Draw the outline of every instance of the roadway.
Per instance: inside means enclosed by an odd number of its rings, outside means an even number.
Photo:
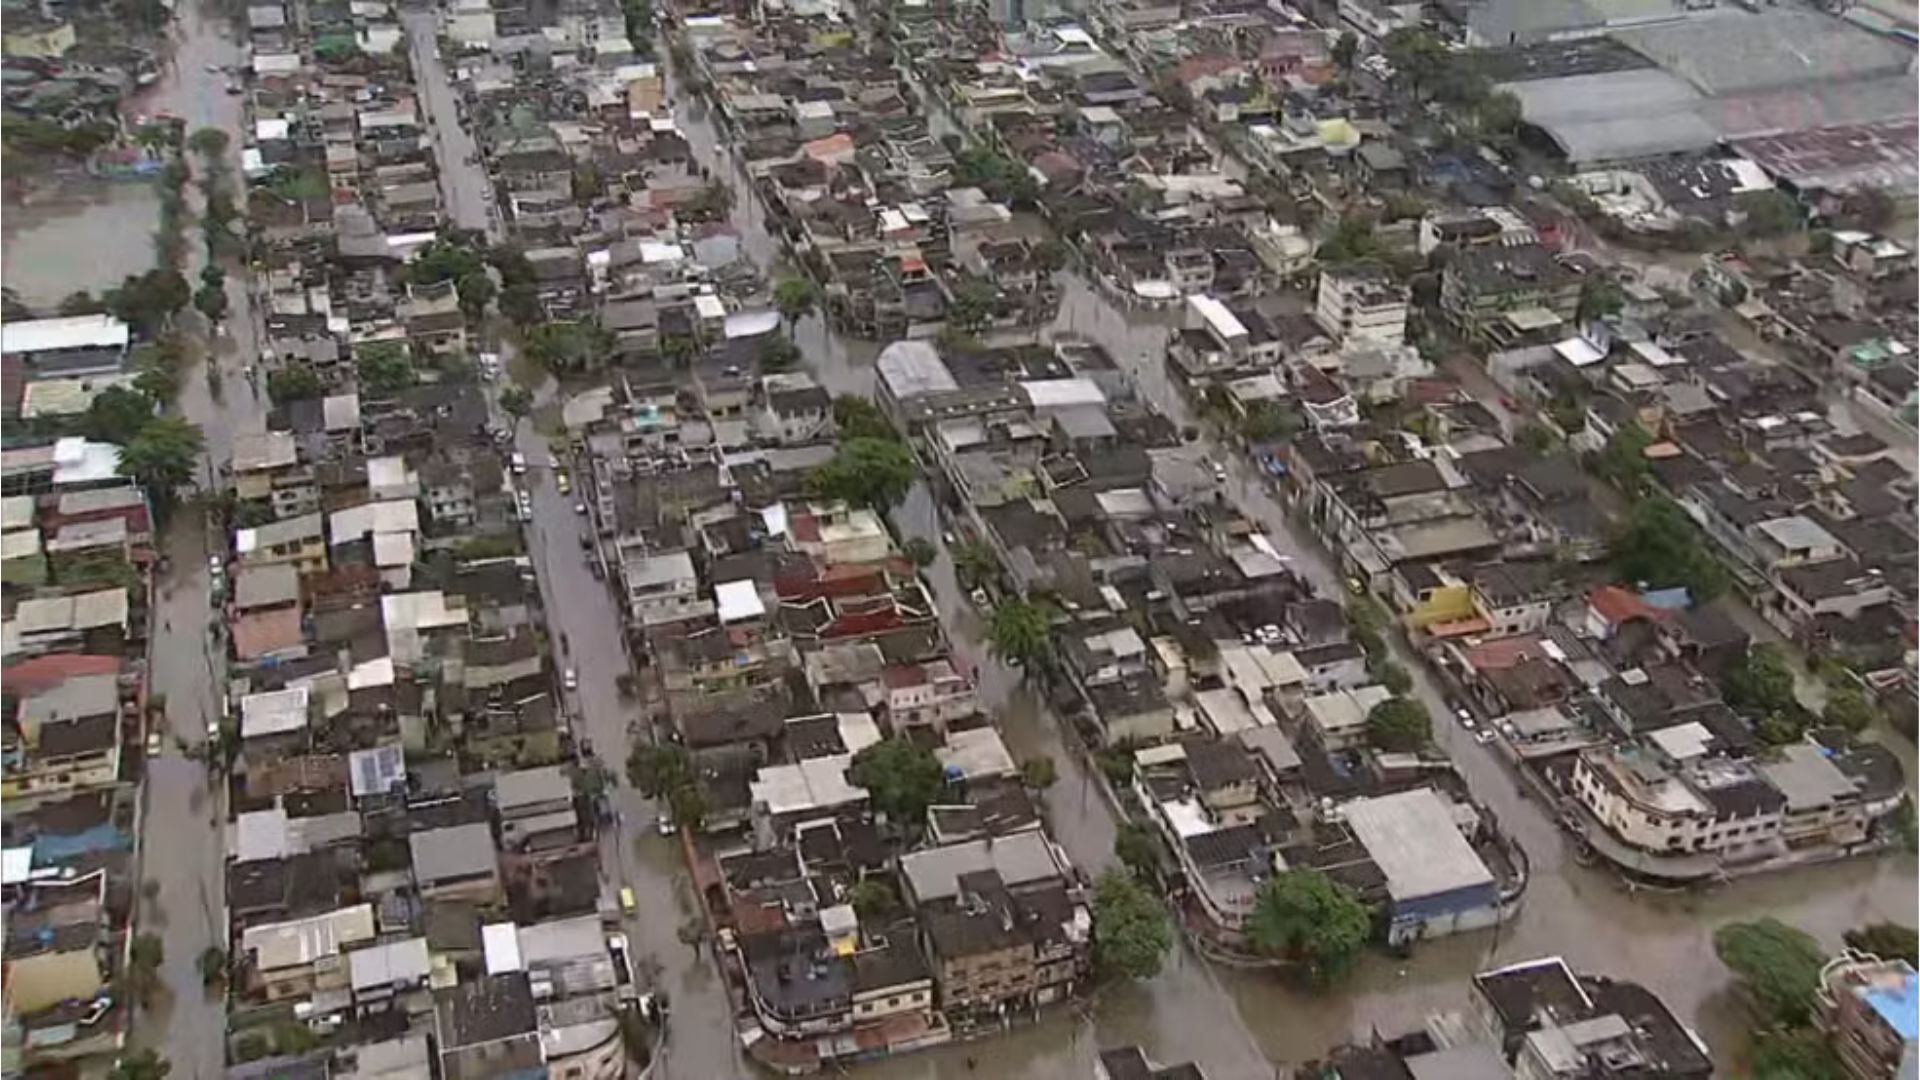
[[[136,1019],[132,1045],[157,1048],[173,1065],[173,1075],[198,1079],[224,1075],[225,998],[202,990],[198,959],[208,947],[227,948],[229,927],[224,904],[224,791],[198,758],[225,689],[225,641],[208,633],[217,611],[211,601],[207,557],[225,550],[224,537],[212,534],[194,504],[179,507],[159,542],[167,562],[156,574],[149,655],[150,692],[165,697],[167,736],[162,754],[147,763],[140,856],[143,884],[155,891],[137,904],[136,929],[163,937],[162,992]],[[207,449],[201,480],[208,484],[229,459],[235,436],[265,430],[265,401],[237,374],[258,355],[261,331],[248,272],[230,266],[227,281],[230,313],[219,333],[196,333],[205,363],[222,372],[220,393],[193,368],[183,380],[176,408],[203,431]],[[226,93],[226,69],[245,63],[246,52],[201,5],[180,5],[172,64],[135,108],[181,117],[189,132],[213,127],[229,133],[228,166],[237,184],[245,118],[244,98]],[[188,231],[188,276],[195,281],[206,251],[197,230]]]

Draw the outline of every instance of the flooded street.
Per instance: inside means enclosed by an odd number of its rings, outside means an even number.
[[[1517,918],[1499,929],[1421,944],[1410,960],[1371,956],[1336,993],[1296,992],[1269,974],[1213,968],[1180,948],[1152,983],[1105,992],[1084,1012],[1058,1013],[1032,1028],[946,1050],[856,1068],[858,1075],[916,1080],[977,1075],[1032,1077],[1086,1075],[1096,1049],[1137,1042],[1162,1061],[1197,1060],[1217,1077],[1254,1078],[1273,1075],[1275,1066],[1307,1060],[1345,1040],[1414,1029],[1432,1011],[1466,1006],[1469,975],[1496,964],[1557,953],[1584,970],[1642,981],[1696,1028],[1728,1065],[1741,1039],[1742,1020],[1726,996],[1727,979],[1710,946],[1711,931],[1723,922],[1772,915],[1803,927],[1832,947],[1850,927],[1879,919],[1911,920],[1916,901],[1916,861],[1906,854],[1847,861],[1685,894],[1630,893],[1613,875],[1575,865],[1556,825],[1489,749],[1441,724],[1437,733],[1482,801],[1528,852],[1534,877]],[[954,583],[945,551],[928,570],[956,652],[973,671],[1016,759],[1046,752],[1057,761],[1060,779],[1046,797],[1050,827],[1077,863],[1093,870],[1109,861],[1115,820],[1074,754],[1065,749],[1058,724],[980,644],[980,622]],[[1132,374],[1139,393],[1178,423],[1191,422],[1191,411],[1168,377],[1164,361],[1167,328],[1178,325],[1179,311],[1122,310],[1082,277],[1067,273],[1063,306],[1051,332],[1096,341]],[[1271,534],[1293,569],[1326,595],[1340,595],[1340,577],[1315,539],[1290,521],[1248,461],[1217,446],[1216,457],[1229,463],[1235,497]],[[832,393],[872,394],[874,343],[843,341],[816,316],[803,322],[798,337],[810,369]],[[777,256],[739,171],[723,168],[737,194],[733,222],[763,269]],[[942,527],[924,483],[893,516],[902,533],[940,543]],[[720,143],[706,115],[675,86],[676,120],[701,155]],[[1425,669],[1396,645],[1421,697],[1437,717],[1450,715]],[[1911,747],[1893,744],[1911,766]]]

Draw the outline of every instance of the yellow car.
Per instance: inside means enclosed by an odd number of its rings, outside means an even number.
[[[630,916],[635,914],[637,909],[637,899],[631,887],[622,887],[619,892],[619,899],[623,913]]]

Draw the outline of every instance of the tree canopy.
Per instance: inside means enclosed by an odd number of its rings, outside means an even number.
[[[1102,978],[1148,980],[1159,973],[1165,955],[1172,945],[1172,929],[1165,907],[1122,865],[1105,869],[1096,881],[1093,908],[1093,956],[1096,973]]]
[[[163,1080],[171,1074],[171,1063],[150,1047],[129,1052],[117,1062],[111,1074],[111,1080]]]
[[[1714,952],[1739,982],[1761,1027],[1795,1027],[1808,1022],[1827,955],[1816,940],[1805,932],[1768,916],[1757,921],[1727,923],[1716,930],[1713,937]]]
[[[159,505],[169,505],[179,489],[193,480],[203,446],[203,436],[200,428],[176,414],[152,418],[122,449],[119,467],[120,473],[135,480],[147,488],[149,496]]]
[[[868,746],[855,756],[847,773],[850,782],[868,790],[872,807],[899,823],[914,827],[924,821],[928,807],[939,797],[945,785],[945,769],[931,750],[904,738],[891,738]]]
[[[1152,826],[1136,821],[1124,821],[1117,827],[1114,844],[1114,855],[1142,879],[1158,879],[1161,865],[1160,842]]]
[[[186,307],[192,298],[192,289],[187,279],[177,271],[167,266],[126,278],[119,287],[109,290],[105,298],[107,309],[116,317],[127,323],[142,336],[151,336],[157,333],[173,315]]]
[[[528,355],[551,372],[558,374],[581,371],[604,360],[612,348],[612,336],[595,323],[575,321],[542,323],[533,327],[527,334],[525,348]]]
[[[1431,720],[1426,707],[1417,701],[1395,695],[1373,707],[1367,718],[1366,732],[1369,743],[1377,749],[1389,752],[1414,752],[1427,745],[1431,734]]]
[[[1903,959],[1911,966],[1920,966],[1920,932],[1914,927],[1891,922],[1876,922],[1847,931],[1843,939],[1848,948],[1886,960]]]
[[[1796,1028],[1791,1030],[1762,1032],[1755,1040],[1751,1056],[1750,1080],[1849,1080],[1849,1074],[1825,1037],[1815,1029]]]
[[[810,487],[816,495],[870,508],[882,513],[903,501],[919,474],[919,465],[909,447],[900,441],[862,436],[842,440],[833,459],[813,471],[809,478]]]
[[[1779,236],[1797,230],[1803,223],[1801,209],[1791,196],[1775,188],[1769,188],[1764,190],[1743,192],[1734,197],[1735,210],[1745,217],[1741,228],[1749,235],[1759,237]]]
[[[1822,714],[1822,722],[1857,734],[1866,730],[1879,718],[1879,711],[1859,687],[1850,683],[1829,688]]]
[[[773,299],[777,309],[787,323],[790,334],[796,324],[814,311],[818,303],[819,289],[812,279],[800,276],[782,278],[773,289]]]
[[[1052,612],[1047,606],[1039,602],[1013,597],[1003,601],[993,609],[987,633],[988,644],[992,653],[1003,661],[1029,672],[1045,670],[1051,663],[1053,648],[1051,633]]]
[[[270,372],[267,377],[267,388],[270,400],[278,406],[292,401],[321,397],[324,392],[324,386],[319,376],[309,365],[302,363],[293,363],[288,366]]]
[[[143,429],[154,416],[155,402],[145,394],[128,386],[116,385],[104,389],[91,402],[82,422],[82,432],[90,439],[123,444]]]
[[[417,379],[407,343],[399,341],[382,341],[361,346],[355,350],[356,373],[361,387],[372,394],[392,394],[412,386]]]
[[[1723,592],[1727,584],[1727,573],[1707,547],[1691,519],[1672,501],[1658,495],[1637,500],[1610,542],[1610,559],[1617,574],[1625,581],[1654,587],[1685,586],[1696,602],[1709,599]]]
[[[1755,644],[1728,668],[1721,682],[1722,696],[1729,706],[1745,712],[1762,714],[1797,708],[1794,675],[1784,653],[1778,646],[1768,643]]]
[[[833,412],[839,439],[871,438],[898,441],[900,436],[891,423],[871,400],[857,395],[843,394],[833,398]]]
[[[1323,985],[1343,974],[1364,948],[1372,933],[1371,913],[1354,892],[1314,869],[1297,869],[1275,874],[1260,891],[1245,929],[1252,945],[1268,955],[1295,962],[1309,980]]]

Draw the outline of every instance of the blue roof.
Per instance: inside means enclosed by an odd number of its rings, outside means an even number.
[[[1867,1003],[1905,1041],[1912,1042],[1920,1038],[1920,976],[1908,970],[1897,987],[1887,986],[1868,989],[1864,995]]]

